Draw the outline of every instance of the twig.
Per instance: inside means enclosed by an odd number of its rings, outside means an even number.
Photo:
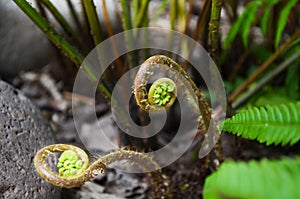
[[[277,68],[273,70],[268,74],[261,80],[257,83],[255,87],[247,92],[240,98],[233,103],[231,107],[236,108],[246,101],[246,100],[254,94],[267,83],[279,74],[285,69],[293,62],[300,57],[300,51],[299,51],[296,53],[278,66]]]
[[[292,42],[300,37],[300,29],[298,29],[290,38],[281,45],[279,49],[266,60],[250,77],[232,93],[229,97],[229,101],[232,102],[236,99],[236,97],[244,91],[257,77],[261,74],[286,50]]]

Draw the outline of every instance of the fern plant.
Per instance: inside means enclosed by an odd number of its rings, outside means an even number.
[[[296,199],[300,197],[300,189],[299,191],[300,179],[299,173],[300,167],[300,157],[294,159],[286,158],[279,160],[269,160],[265,159],[259,162],[253,160],[247,163],[241,162],[236,163],[232,161],[225,162],[220,166],[219,170],[207,178],[204,188],[204,199],[230,198],[239,198],[248,199],[252,198],[259,199],[268,199],[266,198],[275,199],[290,198]]]
[[[263,142],[268,145],[273,144],[277,144],[281,143],[282,145],[293,144],[297,142],[300,138],[300,102],[296,103],[282,104],[278,106],[269,106],[257,108],[257,107],[252,108],[243,111],[237,114],[231,118],[224,121],[221,127],[222,130],[230,132],[234,134],[240,135],[245,138],[253,140],[258,140],[259,142]]]
[[[278,0],[256,0],[247,4],[240,16],[235,22],[231,28],[224,42],[225,47],[229,47],[232,42],[238,33],[240,32],[241,34],[244,46],[247,47],[248,45],[248,37],[251,26],[256,22],[259,22],[262,34],[266,37],[267,31],[267,25],[272,18],[270,15],[271,9],[275,6],[282,2]],[[291,10],[296,4],[298,0],[291,0],[286,2],[281,10],[276,29],[276,33],[274,44],[276,48],[278,48],[282,34],[288,20],[287,20]],[[258,17],[256,17],[259,12],[263,13],[260,19],[260,21],[256,21]]]
[[[228,161],[222,164],[218,171],[214,173],[206,179],[204,189],[204,198],[208,199],[227,198],[276,198],[300,198],[300,192],[298,188],[300,184],[300,178],[298,174],[300,167],[300,157],[294,159],[288,158],[284,158],[280,160],[271,160],[263,159],[260,163],[252,160],[249,163]],[[300,138],[300,102],[295,103],[283,104],[275,106],[256,107],[245,110],[224,121],[220,126],[221,129],[248,139],[259,141],[268,145],[272,144],[291,145],[295,144]]]

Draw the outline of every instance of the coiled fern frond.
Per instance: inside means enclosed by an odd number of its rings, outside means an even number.
[[[293,159],[286,158],[279,160],[269,160],[265,159],[259,162],[253,160],[247,163],[245,162],[238,162],[229,161],[225,162],[220,166],[219,170],[208,177],[205,182],[204,189],[204,199],[234,198],[253,199],[251,198],[260,199],[274,199],[291,198],[295,199],[300,198],[300,191],[299,187],[300,183],[300,177],[299,173],[300,167],[300,157]]]
[[[300,137],[300,102],[295,103],[283,104],[277,106],[273,106],[259,107],[260,108],[255,107],[241,112],[235,115],[231,118],[224,121],[220,126],[221,130],[227,131],[231,133],[236,134],[245,138],[253,140],[257,140],[262,143],[266,143],[266,145],[275,144],[288,145],[286,144],[292,145],[299,141]]]

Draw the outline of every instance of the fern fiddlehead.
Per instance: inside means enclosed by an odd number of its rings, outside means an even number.
[[[151,105],[155,104],[159,106],[163,106],[166,108],[170,108],[168,107],[172,106],[175,101],[176,97],[176,86],[174,82],[171,79],[167,78],[160,78],[153,83],[149,90],[149,101]]]
[[[199,89],[188,75],[181,66],[171,59],[163,55],[156,55],[147,59],[141,66],[139,70],[136,75],[134,83],[134,92],[136,101],[139,106],[144,110],[148,112],[160,112],[171,107],[174,102],[176,98],[177,91],[180,90],[184,93],[184,97],[195,113],[202,116],[202,118],[199,118],[199,128],[208,128],[211,118],[211,110],[209,105],[207,101]],[[150,82],[149,79],[160,73],[165,73],[170,78],[158,78],[152,85],[148,92],[147,86]],[[168,93],[166,99],[159,94],[162,89],[167,93]]]
[[[34,164],[37,171],[40,176],[53,185],[65,188],[69,188],[78,187],[90,180],[99,174],[105,172],[106,166],[118,161],[125,160],[129,161],[146,171],[156,169],[156,171],[147,173],[148,176],[153,186],[153,190],[157,198],[163,198],[166,196],[171,196],[170,185],[168,178],[161,173],[159,165],[149,156],[139,152],[124,149],[112,152],[104,156],[99,157],[96,161],[89,165],[89,159],[87,154],[81,149],[72,145],[62,144],[55,144],[44,147],[37,152],[34,159]],[[47,158],[51,155],[62,152],[57,164],[58,172],[52,171],[52,170],[47,162]]]
[[[58,160],[57,168],[59,169],[59,174],[62,176],[72,176],[76,174],[79,174],[81,169],[82,169],[83,164],[82,160],[80,160],[78,156],[75,152],[71,150],[68,150],[63,152]]]

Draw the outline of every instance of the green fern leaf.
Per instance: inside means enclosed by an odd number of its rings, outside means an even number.
[[[269,160],[265,159],[259,162],[252,160],[248,163],[244,162],[237,162],[229,161],[225,162],[220,166],[219,170],[208,177],[205,181],[203,195],[205,199],[237,198],[250,199],[276,199],[291,198],[295,199],[300,198],[300,191],[299,187],[300,183],[300,177],[299,173],[300,167],[300,158],[291,159],[287,158],[284,158],[280,160]]]
[[[236,36],[239,31],[242,31],[242,36],[244,45],[247,46],[248,44],[248,37],[250,29],[250,27],[252,23],[255,19],[257,9],[262,5],[262,2],[260,1],[254,1],[247,4],[247,5],[240,16],[238,18],[229,31],[227,36],[224,41],[224,45],[227,49],[228,48]]]
[[[251,108],[243,111],[235,115],[231,118],[226,120],[220,125],[220,129],[236,134],[245,138],[253,140],[257,140],[262,143],[266,143],[266,145],[274,144],[276,145],[280,143],[284,146],[288,144],[292,145],[296,143],[300,138],[300,102],[295,103],[283,104],[277,106],[269,106],[257,108],[258,107]]]
[[[267,25],[268,21],[271,11],[272,7],[278,3],[280,1],[278,0],[269,0],[267,1],[265,0],[266,5],[263,11],[263,14],[260,22],[261,30],[263,35],[266,36],[267,30]]]
[[[290,13],[290,11],[296,4],[298,0],[289,0],[282,10],[281,11],[279,18],[275,39],[275,47],[278,48],[282,33],[286,24],[288,20],[288,17]]]

